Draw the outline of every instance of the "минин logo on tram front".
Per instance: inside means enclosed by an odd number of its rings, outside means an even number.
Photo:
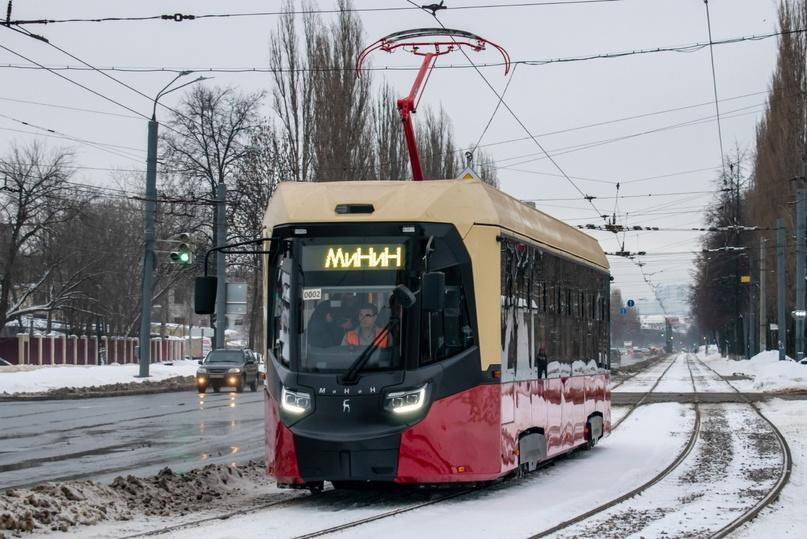
[[[379,247],[366,247],[358,246],[350,250],[341,247],[329,248],[325,257],[324,268],[329,269],[394,269],[403,267],[403,247],[397,246],[391,251],[389,246]]]

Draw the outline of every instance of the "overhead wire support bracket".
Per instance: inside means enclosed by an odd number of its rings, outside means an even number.
[[[466,47],[476,52],[484,51],[488,44],[498,51],[504,59],[504,72],[506,76],[510,69],[510,57],[504,48],[486,39],[467,31],[443,28],[425,28],[396,32],[382,38],[362,50],[357,57],[355,69],[356,77],[361,77],[362,65],[370,53],[379,50],[390,53],[399,48],[423,58],[415,80],[407,96],[397,100],[396,105],[401,117],[414,181],[420,181],[424,179],[416,142],[415,134],[411,116],[416,112],[416,108],[437,58]]]

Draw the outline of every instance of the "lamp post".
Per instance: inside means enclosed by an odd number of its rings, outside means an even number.
[[[151,320],[153,277],[153,271],[156,264],[154,249],[154,233],[156,198],[156,171],[158,123],[156,119],[156,107],[160,98],[169,93],[189,85],[207,79],[201,76],[194,80],[168,90],[173,83],[180,78],[192,73],[192,71],[182,71],[161,90],[154,98],[152,116],[148,124],[148,136],[146,182],[144,227],[144,248],[142,282],[141,319],[139,342],[139,377],[149,377]]]

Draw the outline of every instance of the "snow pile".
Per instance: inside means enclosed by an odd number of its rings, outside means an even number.
[[[731,383],[741,391],[756,392],[779,392],[783,393],[801,391],[807,391],[807,365],[803,365],[791,360],[779,361],[778,350],[762,352],[754,356],[749,360],[731,360],[721,357],[718,352],[706,355],[701,351],[699,355],[706,363],[722,375],[729,377]]]
[[[150,378],[135,378],[140,373],[138,364],[95,366],[76,366],[72,365],[48,366],[21,369],[17,367],[0,367],[0,394],[39,393],[67,388],[85,388],[123,384],[150,382],[159,382],[179,377],[194,376],[198,365],[197,361],[182,360],[169,363],[160,363],[150,364]]]
[[[29,489],[9,489],[0,493],[0,538],[5,530],[16,534],[41,530],[65,531],[74,526],[94,524],[104,520],[131,520],[139,514],[168,516],[179,515],[210,508],[217,500],[246,492],[253,488],[273,484],[266,476],[263,462],[251,461],[240,466],[211,465],[182,474],[176,474],[168,468],[149,478],[117,477],[110,486],[90,481],[77,481],[46,483]]]

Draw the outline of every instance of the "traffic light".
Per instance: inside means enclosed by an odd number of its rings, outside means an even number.
[[[176,250],[170,252],[170,260],[173,262],[178,264],[183,267],[186,267],[193,262],[192,244],[190,242],[190,235],[186,233],[182,233],[177,236],[175,241],[177,244]]]

